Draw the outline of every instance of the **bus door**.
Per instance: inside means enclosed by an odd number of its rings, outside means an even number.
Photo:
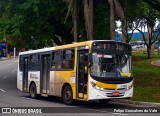
[[[24,57],[23,60],[23,91],[27,91],[28,87],[28,65],[29,57]]]
[[[41,66],[41,93],[44,94],[48,94],[49,92],[49,77],[50,63],[50,55],[42,55],[41,58],[42,63]]]
[[[87,90],[88,74],[88,55],[89,51],[87,50],[78,50],[78,55],[77,70],[77,77],[78,77],[76,82],[77,88],[77,98],[83,99],[87,99]]]

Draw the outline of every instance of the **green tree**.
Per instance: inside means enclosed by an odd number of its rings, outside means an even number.
[[[111,36],[110,38],[110,17],[109,19],[110,15],[110,14],[109,10],[110,12],[109,4],[105,1],[107,0],[96,0],[98,1],[94,1],[94,17],[92,18],[94,18],[93,22],[94,20],[94,24],[93,31],[94,39],[99,40],[110,40]]]
[[[135,24],[133,24],[134,22],[142,12],[141,10],[141,6],[142,2],[139,2],[139,0],[118,0],[115,2],[117,7],[116,11],[117,13],[117,17],[116,19],[120,20],[122,23],[121,27],[122,33],[122,41],[129,43],[132,37],[132,35],[135,29],[136,28],[132,26]],[[128,33],[128,31],[131,31],[131,34]],[[136,5],[136,9],[135,7]],[[118,10],[119,9],[121,10]]]
[[[85,23],[87,34],[87,40],[92,40],[93,38],[93,0],[84,0],[84,13]]]
[[[137,23],[138,21],[136,29],[141,33],[143,37],[143,41],[144,41],[147,47],[147,50],[148,58],[151,58],[153,53],[154,53],[154,47],[153,45],[154,43],[157,39],[159,35],[160,34],[156,35],[155,34],[155,29],[153,29],[157,27],[155,27],[156,25],[156,20],[159,16],[160,18],[160,12],[154,9],[144,2],[142,1],[138,1],[141,2],[141,11],[144,11],[140,14],[139,15],[138,17],[137,15]],[[143,31],[139,28],[144,28],[147,27],[148,33],[148,37],[145,36]]]
[[[65,24],[69,17],[70,12],[72,16],[73,27],[71,32],[71,34],[73,30],[74,43],[75,42],[79,41],[78,40],[78,34],[79,36],[78,30],[79,29],[78,26],[79,21],[78,23],[79,19],[79,0],[64,0],[64,1],[67,5],[68,6],[68,10],[66,15],[65,22]]]
[[[39,0],[25,0],[21,1],[15,0],[11,0],[5,1],[7,0],[1,0],[0,2],[2,5],[2,11],[0,20],[1,28],[1,33],[4,29],[8,35],[9,34],[16,46],[23,47],[28,48],[26,49],[33,48],[33,49],[40,48],[50,46],[52,46],[53,40],[57,45],[68,43],[72,43],[73,39],[72,35],[70,34],[71,30],[71,26],[70,22],[65,24],[64,23],[64,16],[67,9],[66,4],[62,1],[58,1],[58,2],[54,0],[47,1]]]
[[[114,6],[114,0],[109,0],[108,3],[109,1],[110,9],[110,30],[111,40],[115,40],[115,6],[114,8],[115,4]]]
[[[142,0],[145,2],[153,8],[159,11],[160,11],[160,0]]]

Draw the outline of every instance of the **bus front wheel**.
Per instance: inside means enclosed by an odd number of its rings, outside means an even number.
[[[73,95],[72,90],[70,86],[66,86],[65,88],[64,86],[62,97],[63,102],[68,105],[71,105],[73,102]]]
[[[29,89],[30,93],[30,97],[34,99],[37,97],[37,91],[35,83],[31,83],[30,90]]]

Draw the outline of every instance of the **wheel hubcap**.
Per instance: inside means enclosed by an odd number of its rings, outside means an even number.
[[[71,98],[71,90],[70,92],[69,90],[65,92],[65,98],[68,102]]]

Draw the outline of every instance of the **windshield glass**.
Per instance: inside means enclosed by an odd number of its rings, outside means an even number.
[[[92,46],[92,61],[91,74],[92,76],[103,77],[118,77],[117,72],[122,73],[130,73],[131,69],[131,48],[129,44],[119,43],[121,42],[94,42]]]

